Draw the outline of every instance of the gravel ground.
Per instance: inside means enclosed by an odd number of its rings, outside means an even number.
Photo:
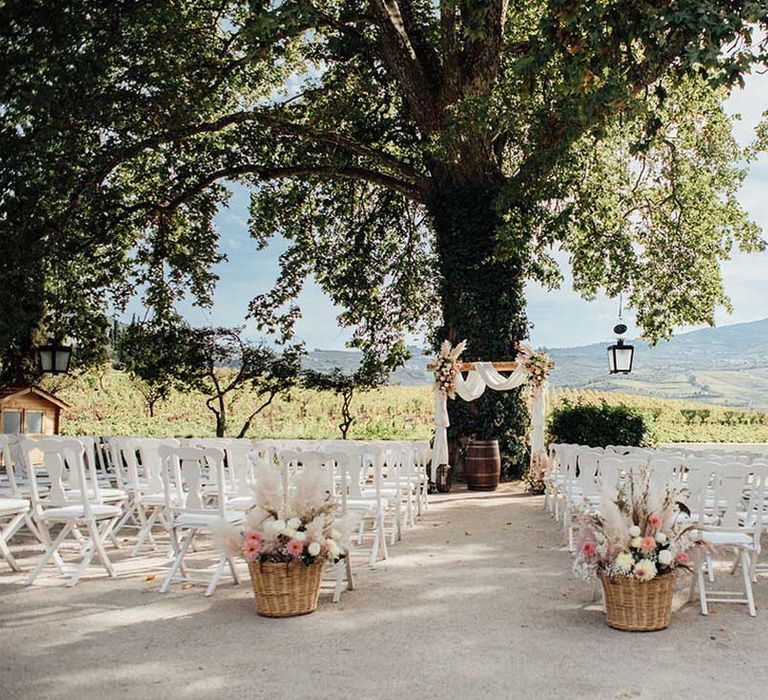
[[[371,570],[360,561],[356,591],[345,593],[337,606],[330,602],[330,586],[325,587],[315,615],[274,621],[256,616],[248,581],[239,587],[224,582],[212,599],[205,599],[202,588],[176,586],[165,596],[156,591],[166,562],[161,555],[132,559],[115,552],[118,577],[110,581],[95,570],[74,589],[66,589],[59,578],[49,573],[30,589],[0,564],[0,699],[22,698],[165,698],[394,698],[702,698],[761,697],[768,675],[764,649],[768,643],[768,579],[757,584],[758,618],[749,619],[744,606],[714,605],[710,617],[701,617],[696,606],[688,605],[676,612],[669,630],[641,635],[607,629],[599,608],[592,603],[592,586],[571,578],[569,554],[562,547],[559,529],[542,509],[541,499],[522,494],[518,485],[508,484],[489,494],[458,490],[435,498],[431,509],[391,552],[391,559]],[[16,546],[22,566],[29,567],[37,551]],[[202,563],[210,558],[203,550],[194,556]]]

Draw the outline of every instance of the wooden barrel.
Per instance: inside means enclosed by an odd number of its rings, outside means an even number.
[[[464,472],[469,490],[494,490],[498,487],[500,475],[500,453],[497,439],[486,441],[472,441],[467,449],[464,465]]]

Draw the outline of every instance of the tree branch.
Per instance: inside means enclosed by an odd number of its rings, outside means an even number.
[[[381,150],[360,143],[349,137],[339,133],[322,131],[303,124],[295,123],[266,112],[254,110],[233,113],[210,122],[203,122],[154,134],[119,150],[111,156],[104,166],[81,184],[72,199],[76,199],[90,185],[99,184],[119,165],[147,150],[164,144],[202,134],[219,132],[229,127],[249,122],[256,122],[268,127],[276,134],[296,136],[340,148],[346,152],[375,160],[385,167],[394,171],[407,180],[423,177],[414,167]]]
[[[347,178],[363,180],[396,191],[413,200],[423,202],[423,191],[415,186],[379,172],[357,167],[338,167],[331,165],[310,166],[300,165],[289,167],[266,167],[254,164],[246,164],[238,166],[228,167],[209,173],[166,204],[154,205],[159,211],[173,211],[190,198],[202,192],[211,185],[221,179],[246,175],[255,175],[262,180],[286,179],[301,177],[313,177],[322,179]]]
[[[486,92],[491,89],[496,78],[501,52],[505,19],[508,7],[508,0],[493,0],[489,4],[473,3],[471,8],[463,2],[462,17],[464,25],[472,28],[477,35],[469,38],[462,56],[462,82],[464,87],[471,92],[478,93]]]
[[[377,24],[380,30],[380,41],[381,57],[396,75],[417,123],[424,133],[430,133],[436,130],[441,120],[441,116],[435,96],[434,85],[416,51],[406,28],[405,22],[397,0],[372,0],[372,5],[375,12]]]

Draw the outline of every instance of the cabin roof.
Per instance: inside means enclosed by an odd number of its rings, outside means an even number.
[[[8,386],[0,388],[0,405],[11,399],[21,397],[27,394],[33,394],[39,396],[44,399],[62,409],[71,407],[66,401],[37,386]]]

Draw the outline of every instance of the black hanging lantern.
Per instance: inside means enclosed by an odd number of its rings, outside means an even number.
[[[625,343],[623,337],[627,330],[627,326],[622,323],[618,323],[614,328],[614,332],[617,337],[616,343],[608,347],[608,352],[609,372],[612,374],[629,374],[632,370],[634,355],[634,346]]]
[[[68,372],[72,353],[72,347],[68,345],[63,344],[58,338],[54,337],[49,339],[47,344],[40,346],[38,350],[39,361],[42,372],[53,374],[62,374]]]

